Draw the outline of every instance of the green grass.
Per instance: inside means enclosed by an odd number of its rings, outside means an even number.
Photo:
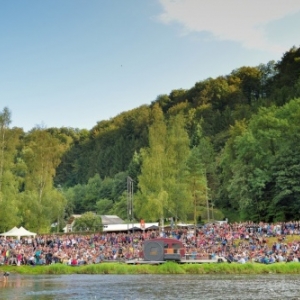
[[[178,264],[174,262],[169,262],[159,265],[127,265],[123,263],[105,263],[89,265],[74,267],[61,264],[57,264],[46,266],[0,266],[0,272],[8,271],[12,273],[33,275],[52,274],[118,274],[122,275],[127,274],[205,274],[300,274],[300,263],[278,263],[267,265],[256,263],[248,263],[244,264],[232,263],[231,264],[225,263],[195,264]]]

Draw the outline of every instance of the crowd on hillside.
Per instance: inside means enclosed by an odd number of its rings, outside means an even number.
[[[163,233],[157,230],[115,233],[97,233],[90,235],[67,234],[63,235],[39,235],[35,237],[23,237],[19,240],[11,237],[0,237],[0,264],[17,265],[46,265],[56,263],[61,263],[71,265],[95,264],[105,261],[136,259],[141,259],[144,240],[160,237],[174,238],[182,241],[186,252],[186,257],[193,259],[212,259],[223,256],[229,262],[257,262],[266,263],[300,261],[300,222],[292,222],[272,224],[261,223],[257,224],[247,222],[243,223],[221,224],[212,223],[196,229],[186,228],[164,230]],[[270,246],[268,242],[269,237],[275,237],[275,242]],[[288,236],[292,236],[292,242],[286,242]]]

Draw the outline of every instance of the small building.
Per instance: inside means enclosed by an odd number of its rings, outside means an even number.
[[[106,225],[119,224],[124,224],[124,221],[122,219],[115,215],[100,215],[102,221],[102,225]]]

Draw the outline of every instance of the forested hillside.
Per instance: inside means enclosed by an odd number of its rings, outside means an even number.
[[[0,115],[0,229],[5,230],[17,225],[22,225],[37,231],[45,231],[52,222],[59,222],[61,227],[68,214],[92,211],[102,214],[117,214],[122,218],[127,219],[127,178],[132,178],[134,190],[134,218],[150,221],[169,218],[176,220],[197,222],[201,220],[227,217],[231,220],[275,221],[299,219],[300,206],[300,49],[294,47],[285,53],[279,62],[272,61],[255,67],[243,66],[226,75],[198,82],[188,90],[178,89],[157,97],[154,102],[123,113],[109,120],[101,121],[89,131],[67,128],[36,128],[26,133],[20,128],[10,128],[10,111],[5,107]]]

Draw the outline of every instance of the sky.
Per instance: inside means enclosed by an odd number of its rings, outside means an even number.
[[[11,127],[21,127],[27,132],[36,127],[51,128],[69,127],[90,130],[102,120],[108,120],[125,111],[149,104],[162,94],[167,94],[176,89],[190,89],[197,82],[207,79],[229,74],[234,70],[243,66],[257,66],[261,63],[265,64],[272,60],[279,61],[292,46],[300,47],[300,0],[130,0],[19,0],[9,1],[1,0],[0,5],[0,113],[6,106],[11,111]]]

